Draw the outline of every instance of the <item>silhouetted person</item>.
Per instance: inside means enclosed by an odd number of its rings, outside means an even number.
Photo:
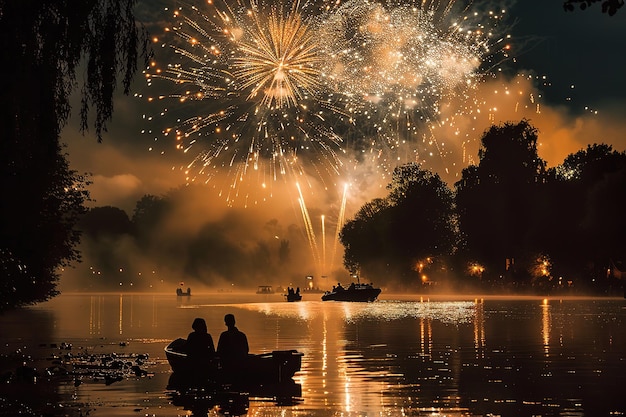
[[[189,333],[187,340],[187,351],[188,355],[196,360],[203,361],[212,359],[215,355],[214,343],[212,337],[208,332],[205,320],[201,318],[196,318],[193,322],[192,326],[193,332]]]
[[[217,352],[224,370],[232,374],[236,374],[245,369],[248,356],[249,347],[246,335],[235,326],[235,318],[233,314],[225,314],[224,321],[228,329],[221,333],[218,343]]]

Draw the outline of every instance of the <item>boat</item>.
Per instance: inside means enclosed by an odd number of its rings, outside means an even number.
[[[260,285],[262,286],[258,286],[258,288],[256,292],[258,294],[274,294],[274,290],[273,290],[272,286],[268,285]]]
[[[186,291],[184,291],[180,288],[177,288],[176,291],[177,296],[189,296],[191,295],[191,291],[188,287]]]
[[[287,294],[283,294],[288,302],[294,302],[301,301],[302,297],[300,293],[300,289],[298,287],[295,291],[293,288],[289,287],[288,288]]]
[[[301,359],[303,354],[295,350],[276,350],[271,352],[256,354],[249,354],[240,376],[230,373],[223,369],[217,357],[200,361],[190,358],[186,352],[186,339],[178,338],[165,347],[165,354],[172,371],[179,375],[184,375],[194,378],[203,378],[211,382],[237,382],[249,384],[277,384],[292,381],[293,375],[301,369]]]
[[[321,296],[322,301],[338,301],[361,302],[371,302],[375,301],[381,292],[381,288],[376,288],[371,284],[363,284],[359,282],[355,283],[351,283],[348,288],[344,288],[339,283],[337,287],[333,287],[333,291],[327,291]]]

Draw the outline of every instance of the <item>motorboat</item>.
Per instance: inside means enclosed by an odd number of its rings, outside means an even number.
[[[340,284],[332,289],[334,290],[325,292],[321,297],[322,301],[337,301],[360,302],[374,302],[381,293],[381,288],[376,288],[371,284],[364,284],[356,282],[358,283],[352,283],[346,288],[340,285]]]

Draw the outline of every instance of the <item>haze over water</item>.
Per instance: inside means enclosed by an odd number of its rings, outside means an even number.
[[[559,298],[480,298],[383,294],[375,303],[321,302],[319,294],[305,293],[301,303],[286,303],[281,294],[261,295],[250,293],[210,293],[181,297],[170,294],[66,294],[37,306],[0,316],[0,332],[3,336],[3,354],[20,349],[37,359],[65,353],[50,344],[72,343],[72,353],[85,352],[149,353],[150,360],[146,367],[153,377],[130,377],[110,385],[85,380],[81,385],[61,384],[57,389],[60,402],[70,407],[79,405],[93,416],[143,415],[168,417],[191,414],[173,399],[167,388],[171,372],[162,349],[173,339],[187,336],[194,317],[204,317],[215,342],[224,329],[223,314],[234,313],[239,328],[247,334],[251,353],[294,348],[303,353],[302,368],[294,377],[302,392],[289,406],[274,402],[250,397],[248,416],[415,416],[420,415],[584,416],[625,415],[626,405],[624,397],[626,352],[625,299]],[[206,409],[209,415],[220,415],[218,403]]]

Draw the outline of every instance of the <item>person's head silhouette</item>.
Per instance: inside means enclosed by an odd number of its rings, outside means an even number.
[[[227,327],[230,328],[234,327],[235,325],[235,318],[233,314],[226,314],[224,318],[224,321]]]
[[[206,333],[207,331],[207,326],[205,320],[202,318],[197,318],[193,321],[192,328],[194,331],[202,333]]]

